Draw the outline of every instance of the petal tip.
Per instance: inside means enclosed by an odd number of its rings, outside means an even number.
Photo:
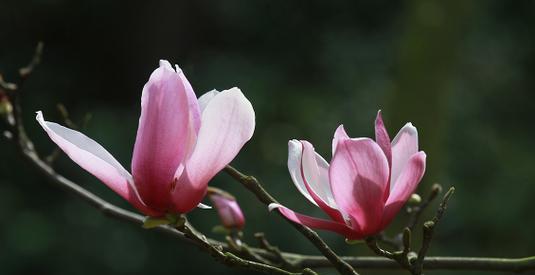
[[[420,154],[418,155],[420,156],[425,160],[427,156],[425,152],[424,151],[420,151],[416,154]]]
[[[242,94],[243,94],[240,88],[236,87],[231,87],[233,88],[228,89],[228,91],[238,92]]]
[[[345,129],[344,124],[340,124],[336,129],[335,131],[334,138],[337,139],[348,139],[349,137]]]
[[[170,62],[164,59],[160,59],[159,61],[159,65],[161,69],[162,68],[169,70],[174,71],[174,70]]]
[[[37,111],[36,112],[36,118],[39,122],[39,120],[43,120],[43,115],[41,110]]]
[[[300,144],[299,140],[296,139],[292,139],[288,141],[288,146],[293,148],[294,147],[298,147]]]
[[[46,130],[46,127],[44,117],[42,111],[37,111],[36,114],[36,119],[37,121],[41,126],[42,127]]]
[[[382,110],[380,109],[377,111],[376,120],[380,118],[382,119]]]
[[[181,74],[183,73],[182,70],[178,65],[179,64],[175,64],[175,69],[176,73]]]
[[[268,205],[268,209],[270,212],[278,208],[282,207],[282,205],[275,203],[271,203]]]
[[[312,149],[313,150],[315,150],[314,147],[309,141],[305,140],[299,140],[299,141],[302,145],[304,147],[308,147]]]
[[[212,206],[207,205],[202,203],[199,203],[197,206],[197,208],[205,210],[212,209]]]
[[[400,130],[399,132],[405,132],[412,136],[416,136],[418,135],[418,131],[416,127],[410,122],[407,122]],[[395,137],[394,140],[396,139]]]

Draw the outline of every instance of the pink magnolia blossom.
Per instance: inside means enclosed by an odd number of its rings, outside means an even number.
[[[210,193],[208,196],[212,202],[224,227],[228,229],[236,229],[240,230],[244,227],[245,223],[245,219],[243,214],[235,198],[229,195],[220,193]]]
[[[379,111],[375,123],[376,141],[369,138],[349,138],[341,124],[334,134],[332,149],[333,156],[330,165],[317,153],[309,142],[293,140],[289,141],[289,152],[288,165],[292,180],[300,192],[311,202],[319,207],[329,216],[331,220],[320,219],[300,214],[278,204],[270,204],[270,210],[276,209],[290,220],[313,228],[332,231],[343,235],[348,239],[359,239],[379,233],[389,224],[417,187],[425,171],[426,154],[422,151],[418,151],[418,141],[417,130],[410,122],[405,125],[391,142]]]
[[[255,115],[251,104],[237,87],[220,92],[214,91],[209,92],[197,99],[190,84],[178,66],[174,69],[169,62],[162,60],[159,67],[151,75],[144,87],[141,98],[141,111],[131,166],[132,175],[109,153],[99,144],[81,133],[52,122],[45,121],[41,112],[37,112],[37,120],[52,140],[75,162],[97,178],[143,213],[150,216],[161,216],[167,213],[187,213],[198,205],[205,195],[208,182],[235,157],[242,147],[252,136],[255,126]]]

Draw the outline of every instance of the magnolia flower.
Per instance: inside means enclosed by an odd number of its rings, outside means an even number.
[[[197,99],[190,84],[178,66],[174,70],[169,62],[162,60],[159,67],[151,75],[144,87],[141,98],[141,111],[131,166],[132,175],[109,153],[99,144],[81,133],[52,122],[45,121],[41,112],[37,112],[37,120],[49,136],[70,158],[84,169],[96,177],[144,214],[155,217],[171,213],[185,213],[195,208],[205,195],[208,182],[235,157],[244,144],[251,138],[255,127],[255,115],[251,104],[237,87],[220,92],[214,91],[209,92]]]
[[[221,192],[209,192],[208,196],[216,210],[221,221],[223,226],[228,229],[236,229],[240,230],[244,227],[245,223],[245,219],[243,214],[235,198],[228,194]]]
[[[293,182],[301,193],[311,202],[320,207],[332,220],[320,219],[300,214],[278,204],[270,204],[270,210],[276,209],[287,218],[297,223],[314,228],[336,232],[351,240],[359,239],[379,233],[389,224],[414,191],[424,174],[426,157],[424,151],[418,151],[418,141],[417,130],[411,123],[407,123],[399,132],[391,143],[379,111],[375,123],[376,140],[365,138],[349,138],[341,124],[335,132],[332,147],[333,156],[330,165],[317,153],[309,142],[293,140],[289,142],[288,166]]]

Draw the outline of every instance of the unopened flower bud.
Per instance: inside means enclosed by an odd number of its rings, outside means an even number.
[[[414,205],[421,203],[421,198],[418,194],[414,193],[410,196],[410,197],[408,201],[409,204]]]
[[[9,99],[4,93],[0,92],[0,115],[3,119],[7,120],[9,124],[14,124],[13,110],[13,106],[9,100]]]
[[[240,230],[244,227],[245,221],[244,216],[235,198],[229,195],[222,193],[209,192],[209,197],[213,204],[218,214],[223,226],[228,229],[236,229]]]
[[[0,92],[0,115],[2,115],[4,116],[11,113],[13,111],[13,107],[11,103],[6,95]]]

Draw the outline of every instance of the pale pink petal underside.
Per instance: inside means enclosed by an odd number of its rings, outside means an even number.
[[[411,156],[398,178],[393,189],[391,190],[390,195],[385,205],[383,216],[382,226],[383,228],[389,224],[396,214],[406,202],[413,193],[421,180],[425,172],[426,162],[426,154],[422,151],[421,151]]]
[[[209,180],[222,169],[231,162],[245,144],[252,136],[255,126],[255,115],[251,104],[237,87],[232,89],[220,92],[211,100],[202,113],[201,126],[195,148],[189,160],[186,161],[183,174],[176,184],[173,194],[173,200],[176,208],[182,211],[188,211],[195,207],[200,201],[204,195]]]
[[[207,92],[198,98],[198,101],[201,112],[202,113],[210,101],[220,92],[214,89],[208,92]]]
[[[200,127],[200,118],[201,120],[200,112],[200,108],[198,100],[194,91],[190,83],[181,69],[175,64],[176,71],[181,80],[184,87],[188,102],[188,108],[190,115],[190,124],[194,129],[197,134]],[[168,61],[163,61],[166,62]]]
[[[301,170],[301,165],[303,149],[302,143],[295,139],[288,142],[288,168],[292,181],[300,193],[312,203],[317,206],[317,204],[308,192],[303,180]]]
[[[192,87],[190,83],[181,69],[176,64],[175,67],[178,75],[182,81],[185,91],[186,96],[188,101],[189,119],[189,128],[187,141],[185,144],[186,148],[186,157],[190,156],[194,148],[200,126],[200,119],[201,119],[199,103]]]
[[[303,151],[301,161],[300,174],[306,189],[318,206],[323,210],[334,220],[340,222],[345,222],[341,214],[338,210],[330,186],[328,175],[328,171],[329,167],[325,160],[315,152],[313,147],[308,141],[301,141]]]
[[[347,139],[349,139],[349,137],[345,130],[344,126],[343,125],[339,125],[335,132],[332,143],[332,156],[334,156],[337,146],[340,140]]]
[[[131,176],[116,159],[99,144],[93,140],[81,133],[52,122],[45,121],[41,112],[37,112],[36,119],[54,143],[61,149],[77,164],[100,180],[116,193],[128,201],[136,208],[147,215],[156,216],[161,214],[148,208],[140,199],[135,189],[131,184],[132,180]]]
[[[397,179],[403,170],[409,159],[413,155],[418,152],[418,134],[417,130],[411,123],[407,123],[398,133],[392,142],[392,164],[391,169],[390,192],[393,189]]]

